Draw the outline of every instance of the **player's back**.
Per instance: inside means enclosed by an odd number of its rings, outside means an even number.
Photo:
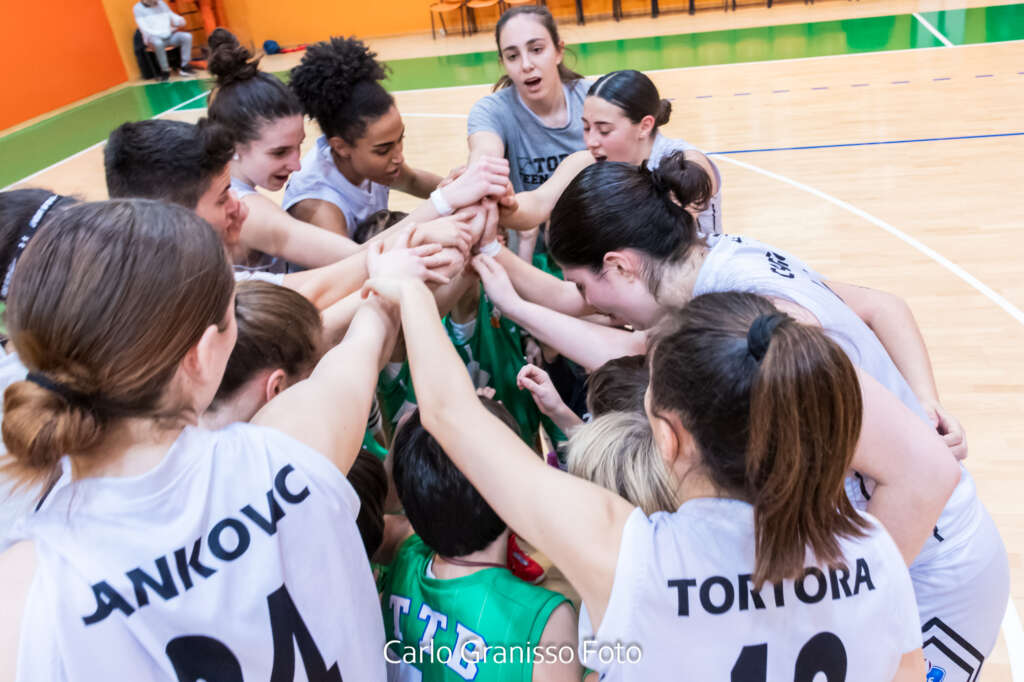
[[[754,586],[754,507],[739,500],[703,498],[686,502],[675,513],[657,513],[648,518],[637,508],[625,526],[610,601],[595,638],[586,610],[581,614],[580,647],[583,664],[604,673],[601,680],[727,680],[750,682],[791,679],[813,679],[821,672],[829,682],[848,680],[891,680],[903,655],[921,646],[918,616],[908,571],[893,541],[873,517],[866,537],[839,540],[846,567],[828,568],[808,556],[800,578]]]

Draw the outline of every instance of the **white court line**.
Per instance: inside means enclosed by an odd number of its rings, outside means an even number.
[[[730,163],[790,185],[816,196],[851,213],[884,230],[930,258],[981,293],[1024,326],[1024,313],[1011,302],[962,268],[923,243],[884,221],[850,204],[824,192],[787,177],[735,159],[712,153],[712,158]]]
[[[464,119],[469,118],[467,114],[434,113],[403,113],[400,115],[404,118],[455,118]]]
[[[1024,314],[1010,302],[959,266],[953,263],[926,245],[878,218],[848,203],[819,190],[792,179],[744,162],[713,153],[712,158],[730,163],[771,178],[805,191],[856,215],[890,233],[932,259],[975,288],[1024,325]],[[1024,682],[1024,630],[1011,596],[1002,623],[1002,630],[1008,651],[1012,680],[1016,682]]]
[[[933,25],[917,12],[914,12],[913,15],[923,26],[947,47],[954,47],[954,44],[943,34],[936,29]]]
[[[7,191],[15,186],[32,180],[42,174],[71,160],[87,153],[101,146],[105,143],[106,139],[104,139],[78,152],[53,163],[48,166],[14,182],[3,188],[0,191]],[[177,110],[208,94],[208,91],[205,91],[195,96],[151,117],[155,119]]]
[[[1002,631],[1007,645],[1011,674],[1014,682],[1021,682],[1024,677],[1024,631],[1018,614],[1011,596],[1008,602],[1007,609],[1002,622]]]

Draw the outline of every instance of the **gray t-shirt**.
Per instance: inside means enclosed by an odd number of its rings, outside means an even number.
[[[492,132],[500,136],[505,146],[505,156],[510,162],[510,178],[516,192],[532,190],[544,183],[565,157],[572,153],[585,149],[581,119],[584,99],[592,81],[581,79],[564,86],[568,112],[568,124],[556,128],[548,127],[525,105],[514,87],[508,87],[484,97],[473,106],[468,119],[468,135],[484,131]]]

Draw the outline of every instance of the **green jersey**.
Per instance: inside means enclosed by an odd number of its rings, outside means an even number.
[[[388,647],[388,664],[400,666],[399,679],[429,682],[460,682],[466,680],[481,682],[528,682],[532,681],[533,661],[541,657],[535,650],[553,609],[570,600],[561,594],[524,582],[504,568],[486,568],[468,576],[445,580],[428,577],[428,567],[434,554],[415,534],[404,542],[382,585],[382,604]]]
[[[518,373],[525,364],[524,352],[520,332],[516,324],[507,318],[498,315],[485,293],[481,290],[474,333],[466,342],[458,343],[450,317],[445,317],[445,328],[478,387],[489,386],[495,389],[495,398],[505,406],[518,424],[521,437],[531,445],[539,427],[542,423],[555,440],[567,440],[549,419],[540,414],[529,392],[519,388],[516,381]]]

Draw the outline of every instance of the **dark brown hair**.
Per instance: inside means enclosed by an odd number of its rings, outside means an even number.
[[[542,6],[526,5],[509,9],[502,14],[495,27],[495,39],[498,50],[499,61],[501,61],[501,32],[509,20],[518,16],[533,16],[547,31],[556,50],[561,42],[556,22],[548,9]],[[558,68],[559,76],[561,81],[568,84],[583,78],[583,76],[565,66],[563,58],[563,63],[559,63]],[[514,85],[507,74],[503,74],[492,88],[492,92]]]
[[[644,413],[644,396],[648,385],[649,375],[646,355],[635,355],[617,358],[610,360],[590,374],[587,380],[587,409],[594,418],[604,414],[617,411]]]
[[[675,318],[671,329],[658,338],[650,354],[650,396],[652,417],[673,412],[697,443],[705,473],[722,493],[750,502],[754,508],[756,565],[753,576],[755,584],[797,577],[804,566],[806,551],[809,547],[819,563],[835,565],[841,562],[839,537],[862,536],[869,523],[853,509],[842,485],[859,437],[863,407],[857,375],[845,352],[819,328],[803,325],[774,308],[766,298],[746,293],[711,293],[694,298]]]
[[[644,276],[649,289],[656,297],[665,265],[685,260],[693,247],[704,244],[695,219],[684,207],[705,205],[710,198],[710,178],[701,166],[685,159],[681,151],[665,158],[654,172],[623,162],[604,162],[588,166],[572,180],[554,206],[547,234],[549,252],[562,267],[587,267],[596,273],[601,269],[605,254],[629,248],[638,251],[644,258]]]
[[[322,324],[320,313],[313,304],[300,294],[288,288],[261,281],[246,281],[236,284],[235,313],[238,330],[237,341],[229,359],[222,381],[212,404],[212,408],[229,399],[258,372],[267,369],[283,369],[290,379],[294,380],[305,375],[318,361],[321,348]]]
[[[360,507],[356,520],[356,524],[363,541],[367,556],[371,560],[382,544],[385,526],[384,513],[384,505],[388,490],[388,478],[382,462],[364,447],[359,453],[347,475],[347,479],[359,497]]]
[[[208,115],[210,119],[223,125],[234,133],[236,143],[245,144],[259,138],[262,126],[280,119],[303,114],[303,107],[294,93],[277,77],[259,70],[259,59],[255,59],[250,51],[240,44],[233,34],[221,27],[213,31],[208,40],[210,55],[208,69],[216,78],[216,83],[208,98]]]
[[[83,453],[101,442],[113,422],[128,416],[183,422],[195,417],[190,395],[172,404],[168,389],[182,359],[211,325],[225,325],[234,279],[219,238],[203,220],[182,207],[146,200],[118,200],[75,205],[59,213],[31,240],[15,272],[6,314],[10,335],[23,364],[49,388],[32,381],[15,382],[4,393],[3,440],[13,458],[7,470],[19,481],[41,480],[53,474],[61,455]]]

